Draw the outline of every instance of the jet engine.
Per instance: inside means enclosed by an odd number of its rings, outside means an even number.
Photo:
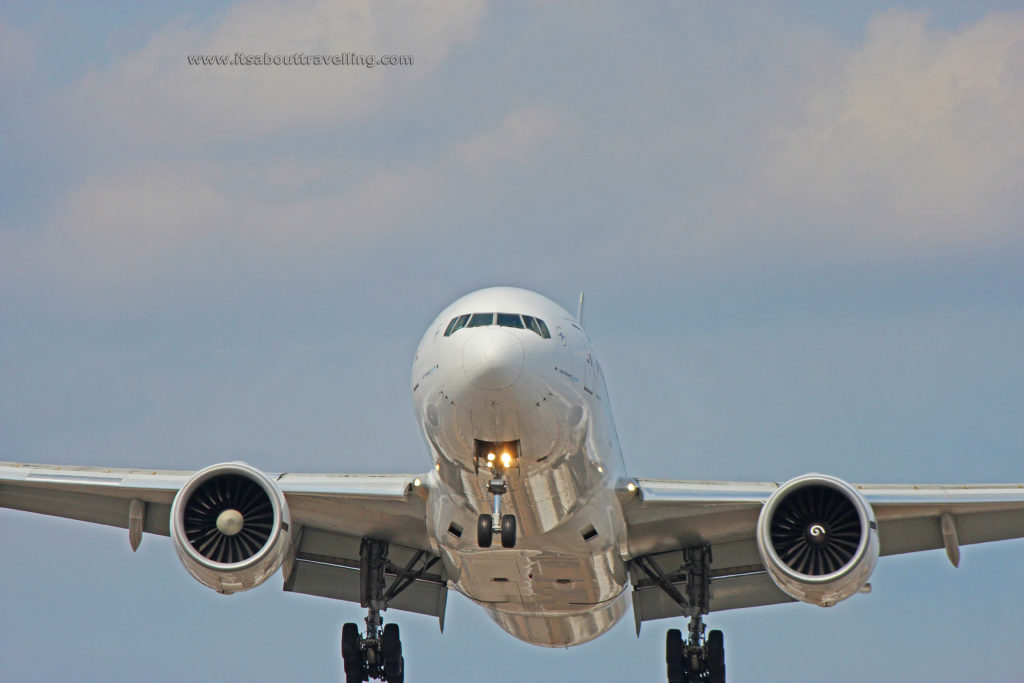
[[[860,493],[845,481],[825,475],[807,474],[785,483],[770,496],[761,511],[757,526],[758,549],[768,573],[779,588],[794,599],[828,608],[862,589],[876,566],[879,555],[877,524],[871,507]]]
[[[280,567],[289,547],[290,533],[290,514],[283,494],[275,482],[262,472],[244,463],[237,462],[213,465],[194,474],[177,493],[171,506],[170,519],[171,536],[177,555],[190,574],[204,585],[225,594],[251,589],[263,582]]]

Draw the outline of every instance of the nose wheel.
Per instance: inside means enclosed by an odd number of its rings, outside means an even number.
[[[481,514],[478,518],[477,532],[478,536],[478,545],[482,548],[489,548],[492,544],[494,534],[499,534],[503,548],[515,548],[517,531],[517,521],[515,516],[511,514],[501,515],[501,496],[507,492],[507,486],[504,479],[494,479],[489,482],[488,491],[494,495],[493,514]]]
[[[478,545],[484,549],[492,546],[494,533],[499,534],[502,547],[507,548],[514,548],[516,543],[517,523],[515,515],[508,514],[501,516],[499,524],[493,524],[494,517],[490,514],[481,514],[478,519]]]

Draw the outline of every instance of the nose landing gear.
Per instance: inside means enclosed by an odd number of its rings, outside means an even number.
[[[502,514],[502,496],[509,492],[506,480],[506,472],[516,469],[521,459],[520,445],[518,441],[496,443],[475,440],[475,463],[477,472],[488,472],[491,476],[486,491],[494,496],[492,514],[482,514],[478,517],[477,534],[479,548],[491,548],[494,534],[498,534],[503,548],[512,548],[516,546],[517,520],[513,514]]]
[[[517,522],[516,517],[511,514],[501,515],[501,496],[507,492],[507,486],[504,478],[496,478],[489,482],[488,491],[494,495],[493,514],[481,514],[478,518],[477,532],[478,536],[478,545],[483,548],[491,547],[494,533],[500,534],[502,548],[513,548],[516,542]]]

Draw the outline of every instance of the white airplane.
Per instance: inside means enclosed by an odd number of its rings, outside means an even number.
[[[0,463],[0,506],[127,528],[131,547],[137,548],[144,532],[169,536],[184,567],[201,583],[225,595],[254,588],[283,566],[284,590],[356,602],[369,610],[363,634],[354,622],[343,625],[341,645],[347,682],[405,679],[399,626],[381,621],[386,608],[437,616],[443,629],[447,591],[454,588],[481,606],[505,630],[523,641],[552,648],[579,644],[605,633],[632,607],[637,633],[643,620],[688,617],[689,632],[667,631],[666,658],[668,681],[725,681],[722,631],[705,632],[703,617],[711,612],[799,600],[826,607],[871,588],[868,582],[879,556],[941,548],[956,566],[961,545],[1024,537],[1024,484],[933,486],[851,484],[831,476],[809,473],[782,484],[636,479],[627,477],[600,365],[580,322],[583,301],[576,316],[534,292],[500,286],[471,293],[445,308],[426,331],[414,358],[411,385],[415,413],[434,466],[421,475],[267,474],[241,462],[218,463],[197,472],[138,470]]]

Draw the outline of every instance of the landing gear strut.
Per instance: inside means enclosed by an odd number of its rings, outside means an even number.
[[[393,683],[404,683],[404,660],[398,624],[383,624],[381,611],[386,610],[388,602],[425,573],[438,560],[422,552],[416,553],[404,568],[388,563],[388,542],[367,538],[362,541],[360,552],[360,604],[368,610],[365,635],[360,634],[356,623],[345,623],[342,630],[341,647],[347,683],[361,683],[370,679],[377,679]],[[396,577],[389,587],[385,585],[385,569]]]
[[[647,577],[640,583],[659,586],[680,607],[683,614],[690,619],[686,641],[679,629],[670,629],[666,635],[666,664],[669,683],[725,683],[725,663],[723,633],[718,630],[709,631],[705,638],[703,616],[709,612],[711,549],[707,544],[683,548],[683,564],[675,571],[668,573],[650,556],[635,558],[634,563]]]
[[[478,545],[483,548],[487,548],[491,546],[494,533],[500,534],[501,543],[503,548],[513,548],[516,543],[517,521],[515,516],[511,514],[502,515],[502,496],[508,491],[506,482],[503,477],[490,480],[487,491],[494,495],[493,514],[481,514],[478,519]]]
[[[505,477],[508,470],[517,468],[520,457],[519,441],[496,443],[477,441],[475,443],[475,460],[477,472],[489,472],[491,476],[486,491],[493,495],[493,506],[491,514],[481,514],[478,518],[477,532],[479,548],[491,548],[494,534],[499,534],[503,548],[512,548],[516,546],[517,520],[513,514],[502,514],[502,496],[509,492]]]

